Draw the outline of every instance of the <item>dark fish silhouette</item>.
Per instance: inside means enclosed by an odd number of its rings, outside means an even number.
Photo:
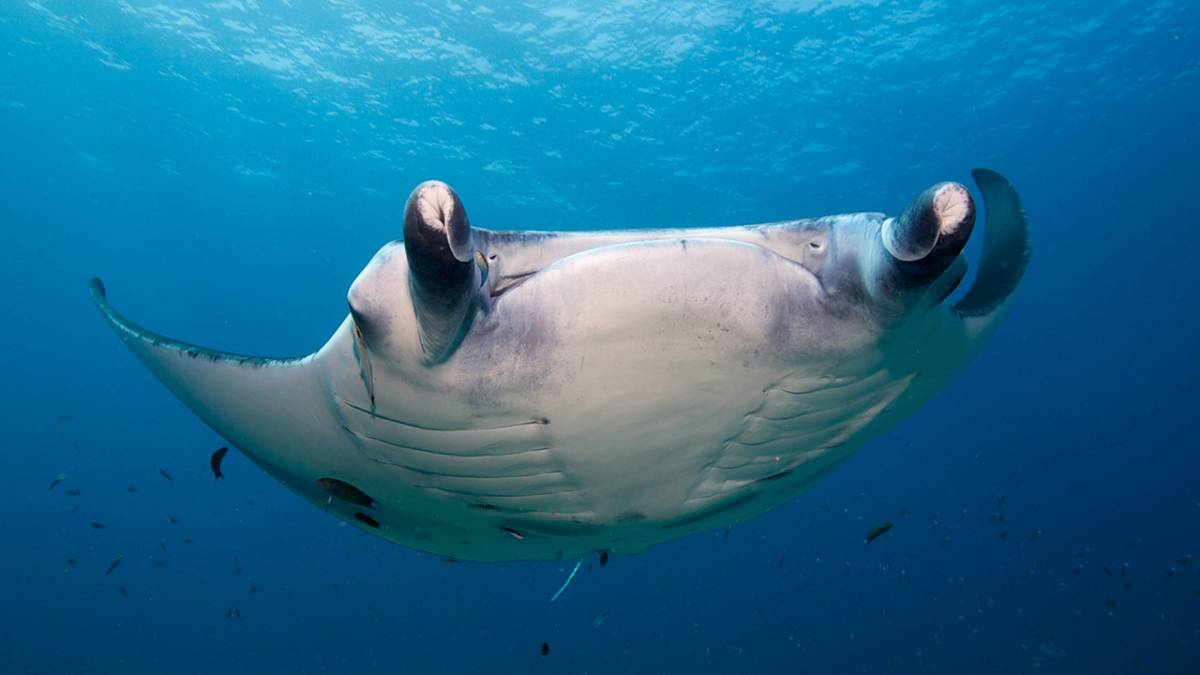
[[[323,477],[316,480],[317,485],[332,496],[349,503],[370,508],[375,508],[375,501],[368,495],[356,487],[344,481],[335,478]]]
[[[548,656],[550,652],[550,646],[547,642],[543,642],[540,649],[541,656]]]
[[[893,525],[890,521],[884,521],[870,529],[865,538],[865,543],[869,543],[892,529]]]
[[[67,495],[76,497],[81,496],[82,493],[80,489],[73,488],[65,490]]]
[[[72,566],[76,564],[76,560],[73,558],[68,558],[66,562],[70,566]]]
[[[50,484],[48,489],[52,490],[63,481],[67,475],[59,473],[55,478]]]
[[[111,562],[107,569],[105,573],[106,575],[110,575],[121,563],[123,559],[123,556],[119,556]]]
[[[126,491],[130,494],[135,494],[139,491],[138,490],[135,485],[131,485],[127,486]]]
[[[175,517],[169,517],[169,523],[174,524],[179,524],[180,521]]]
[[[602,551],[599,558],[600,566],[602,567],[606,566],[608,562],[609,555],[607,551]]]
[[[67,421],[73,419],[73,415],[58,415],[57,418],[60,421]]]
[[[173,478],[169,472],[164,469],[159,469],[159,473],[168,481],[169,485],[173,486]]]
[[[119,586],[118,589],[121,595],[125,597],[129,597],[127,591],[124,586]]]
[[[99,530],[106,529],[106,525],[98,521],[94,521],[89,524],[91,528]]]
[[[224,477],[221,468],[222,461],[228,452],[228,447],[223,446],[213,453],[210,459],[210,466],[216,480]]]

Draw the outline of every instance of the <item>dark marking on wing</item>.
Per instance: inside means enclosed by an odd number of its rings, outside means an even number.
[[[379,522],[372,517],[361,512],[354,512],[354,518],[360,522],[370,527],[377,529],[380,527]]]

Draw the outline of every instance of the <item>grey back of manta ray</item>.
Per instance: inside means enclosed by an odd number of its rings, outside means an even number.
[[[442,182],[418,185],[405,207],[404,240],[385,245],[350,287],[350,314],[321,350],[303,358],[273,359],[228,354],[165,338],[128,321],[109,304],[102,282],[91,280],[91,296],[120,339],[182,402],[261,467],[320,508],[388,541],[455,558],[484,561],[573,558],[592,552],[636,553],[651,545],[737,522],[789,500],[849,455],[934,395],[978,352],[1007,310],[1029,257],[1028,229],[1017,194],[1001,175],[981,168],[973,173],[989,212],[985,242],[976,282],[953,307],[946,302],[967,271],[961,253],[975,225],[975,204],[965,186],[945,182],[927,189],[896,217],[864,213],[728,228],[569,233],[501,232],[472,228],[459,197]]]

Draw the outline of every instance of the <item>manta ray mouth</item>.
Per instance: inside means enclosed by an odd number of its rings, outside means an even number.
[[[726,243],[735,246],[749,246],[794,268],[797,273],[810,280],[818,295],[825,297],[826,290],[821,278],[797,259],[767,246],[742,240],[709,235],[697,237],[670,236],[666,237],[647,236],[643,239],[636,239],[614,242],[603,240],[607,236],[621,236],[606,232],[599,232],[600,241],[594,246],[573,251],[559,258],[549,258],[538,267],[511,274],[500,274],[495,276],[488,293],[490,299],[496,300],[550,268],[563,266],[570,259],[585,255],[605,254],[608,248],[615,256],[638,246],[647,245],[660,246],[674,242],[685,252],[690,242]],[[500,257],[503,264],[503,256],[494,253],[486,257],[492,259]],[[733,274],[737,271],[730,269],[728,273]]]

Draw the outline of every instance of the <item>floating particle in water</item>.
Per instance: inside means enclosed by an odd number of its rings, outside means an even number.
[[[864,543],[868,543],[868,544],[892,529],[893,525],[890,521],[883,521],[870,529],[866,535]]]
[[[222,479],[224,476],[221,469],[222,462],[228,452],[229,448],[224,446],[213,452],[210,458],[210,467],[214,475],[214,479]]]

